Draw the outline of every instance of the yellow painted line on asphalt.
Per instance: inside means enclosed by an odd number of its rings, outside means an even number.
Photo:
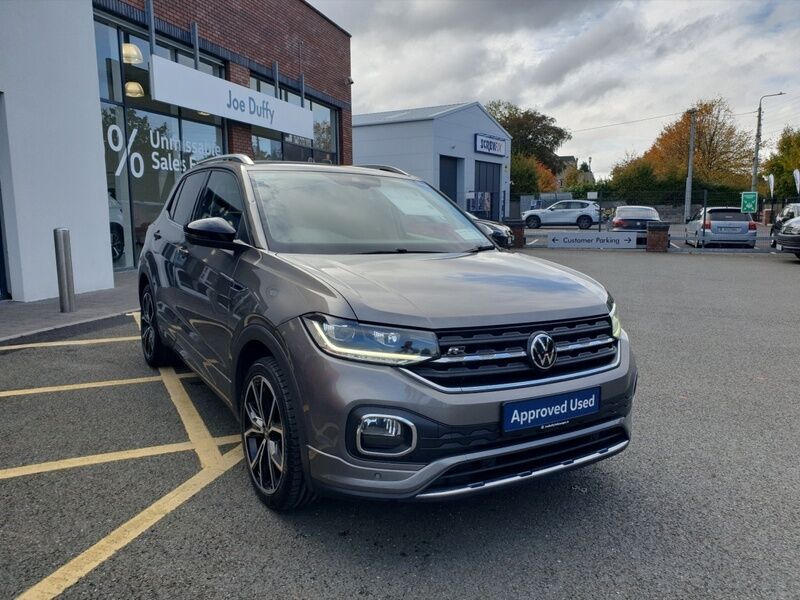
[[[135,378],[100,381],[81,383],[21,389],[4,390],[0,390],[0,398],[24,395],[38,394],[96,388],[147,383],[161,381],[161,376],[146,376]]]
[[[194,445],[202,466],[207,467],[218,463],[221,459],[221,454],[209,431],[173,368],[169,367],[160,368],[161,378],[178,413],[185,428],[190,440]]]
[[[20,599],[49,599],[58,596],[143,533],[152,527],[234,466],[244,457],[240,445],[222,456],[219,463],[205,468],[109,534],[104,538],[19,596]]]
[[[178,443],[168,444],[128,450],[90,455],[28,465],[0,470],[0,480],[29,475],[79,467],[118,461],[161,455],[171,453],[194,450],[194,446],[190,441]]]
[[[0,480],[86,466],[127,460],[195,450],[195,445],[188,441],[183,442],[112,452],[89,455],[10,468],[0,469]],[[213,438],[215,444],[219,446],[239,442],[241,438],[238,434]]]
[[[135,311],[130,313],[126,313],[127,316],[131,316],[134,320],[136,322],[137,328],[141,329],[141,322],[140,315],[141,315],[140,311]]]
[[[4,346],[0,346],[0,352],[10,350],[16,350],[34,348],[46,348],[53,347],[74,346],[91,345],[118,342],[135,341],[140,341],[140,336],[120,336],[122,337],[101,338],[78,340],[69,340],[21,344]]]

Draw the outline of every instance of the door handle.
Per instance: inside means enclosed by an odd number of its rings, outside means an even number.
[[[178,246],[177,249],[178,252],[185,255],[189,253],[189,251],[187,247],[185,246]]]
[[[156,240],[158,240],[162,238],[162,237],[160,234],[160,230],[158,230],[153,233],[153,238]]]

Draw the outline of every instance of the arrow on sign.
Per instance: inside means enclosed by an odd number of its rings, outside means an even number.
[[[629,242],[631,241],[631,238],[629,237],[624,241]]]
[[[557,239],[555,236],[552,240],[553,243],[556,243]]]

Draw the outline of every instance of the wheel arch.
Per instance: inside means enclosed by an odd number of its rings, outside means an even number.
[[[308,462],[308,454],[305,450],[307,443],[306,425],[302,402],[291,359],[280,334],[275,327],[259,319],[243,328],[237,337],[233,345],[231,354],[232,358],[231,405],[238,421],[240,417],[240,399],[245,377],[250,367],[256,359],[263,357],[270,357],[276,361],[285,374],[296,404],[295,408],[298,419],[299,428],[298,435],[302,446],[301,456],[303,467],[308,479],[309,485],[313,487],[310,477],[310,468]]]

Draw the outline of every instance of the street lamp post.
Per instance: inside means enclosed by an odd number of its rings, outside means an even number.
[[[763,95],[759,101],[757,121],[757,126],[755,144],[755,149],[751,185],[751,191],[756,191],[758,166],[759,162],[759,149],[761,141],[762,106],[762,102],[764,98],[785,95],[784,91],[778,93]]]

